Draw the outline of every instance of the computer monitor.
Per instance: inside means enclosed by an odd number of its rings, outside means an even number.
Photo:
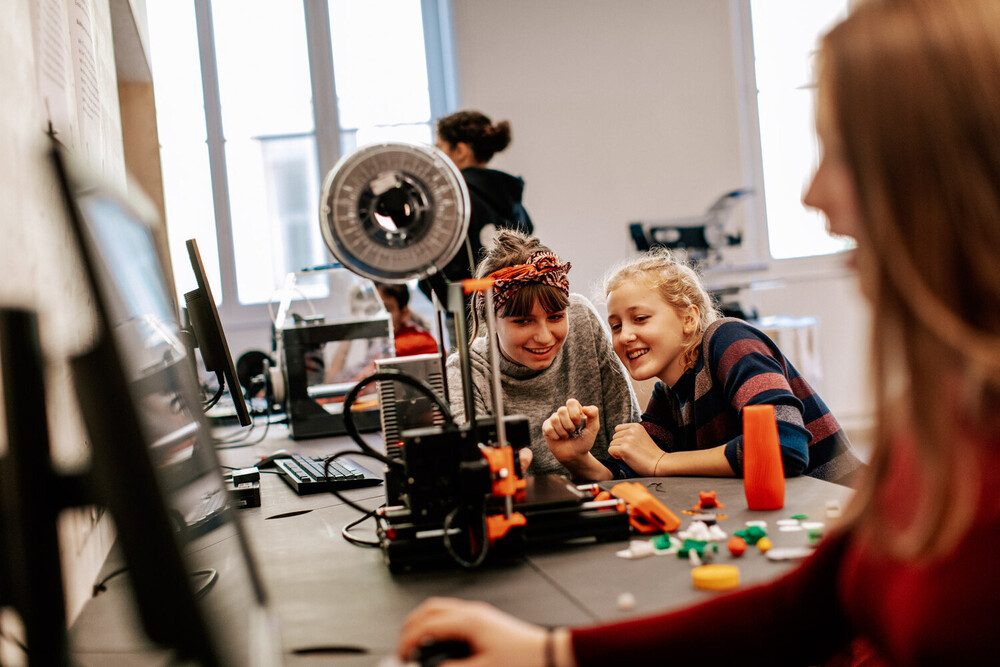
[[[203,362],[207,370],[216,374],[220,391],[228,384],[238,421],[243,426],[250,425],[251,419],[237,372],[224,331],[219,313],[210,287],[196,240],[191,238],[185,242],[198,287],[185,294],[185,300],[191,324]]]
[[[91,445],[93,501],[106,505],[112,514],[144,628],[151,639],[174,651],[180,660],[192,659],[200,664],[279,664],[280,650],[265,591],[246,538],[229,498],[202,408],[197,384],[158,258],[150,226],[151,214],[77,165],[54,144],[53,159],[67,207],[69,221],[92,293],[100,330],[93,348],[73,361],[73,377]]]

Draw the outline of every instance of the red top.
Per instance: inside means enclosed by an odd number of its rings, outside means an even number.
[[[812,665],[849,663],[864,654],[864,665],[997,664],[1000,656],[1000,433],[972,448],[976,453],[964,461],[981,474],[974,496],[979,498],[973,528],[943,557],[921,561],[903,561],[886,555],[859,531],[838,535],[825,541],[800,567],[774,582],[725,595],[687,609],[573,632],[573,645],[579,665],[638,664]],[[887,521],[901,528],[919,511],[918,499],[926,497],[914,462],[912,444],[901,442],[893,456],[892,469],[879,496]],[[975,474],[964,476],[976,485]]]
[[[431,353],[437,353],[438,347],[435,339],[427,330],[411,324],[407,324],[395,332],[394,339],[397,356],[408,356]]]

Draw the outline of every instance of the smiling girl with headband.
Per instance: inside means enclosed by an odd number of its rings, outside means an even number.
[[[530,474],[563,473],[579,480],[594,480],[621,474],[607,450],[617,424],[639,420],[638,404],[626,374],[615,354],[596,310],[583,296],[570,293],[567,274],[571,264],[563,262],[535,238],[513,230],[501,230],[493,240],[477,270],[477,276],[494,278],[493,304],[497,315],[496,339],[499,344],[501,383],[505,413],[528,416],[531,438]],[[484,295],[478,294],[474,302],[474,323],[469,347],[476,412],[480,415],[491,415],[493,403],[488,339],[479,335],[485,312]],[[557,440],[551,448],[542,427],[560,407],[576,416],[587,415],[586,425],[570,447],[561,447]],[[458,355],[452,355],[447,363],[452,408],[457,420],[465,419]]]

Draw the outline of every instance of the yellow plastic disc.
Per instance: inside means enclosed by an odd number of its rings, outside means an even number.
[[[692,577],[695,588],[706,590],[727,590],[739,586],[739,570],[737,566],[720,564],[710,564],[692,568]]]

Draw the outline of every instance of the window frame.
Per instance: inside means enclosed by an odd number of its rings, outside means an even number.
[[[221,302],[218,307],[221,317],[228,327],[247,330],[269,326],[271,319],[270,311],[277,308],[277,304],[241,304],[238,299],[232,220],[213,25],[211,0],[194,0],[206,122],[207,144],[221,283]],[[303,0],[314,115],[314,132],[319,172],[324,177],[341,158],[341,136],[336,94],[329,8],[327,0]],[[458,96],[452,29],[453,24],[451,0],[420,0],[429,88],[431,121],[456,109]],[[316,202],[317,226],[319,202]]]
[[[847,276],[852,272],[846,267],[845,258],[850,249],[819,255],[779,259],[771,256],[770,251],[763,171],[763,158],[758,109],[755,58],[750,0],[730,0],[731,7],[734,57],[736,61],[736,83],[738,88],[740,135],[742,139],[743,171],[756,194],[748,204],[746,241],[751,262],[766,266],[767,279],[809,279]]]

